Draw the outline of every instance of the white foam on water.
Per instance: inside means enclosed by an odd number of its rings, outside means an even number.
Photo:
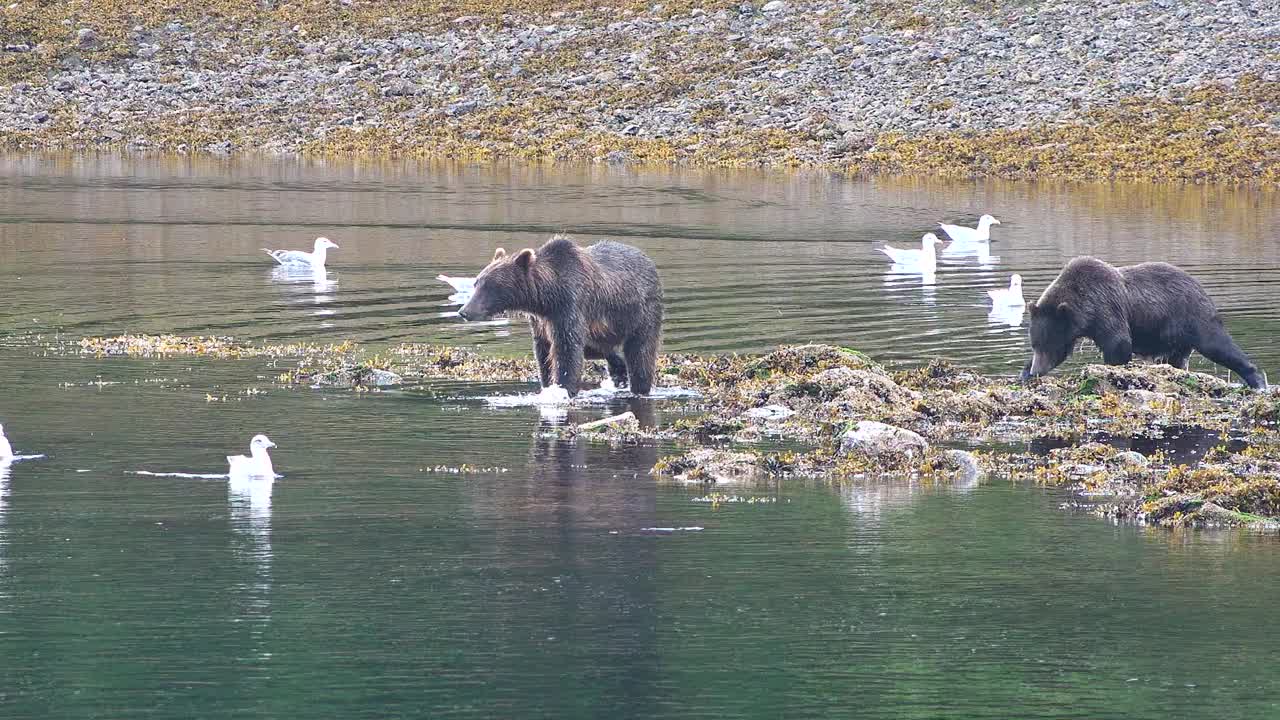
[[[491,407],[522,407],[545,406],[568,406],[572,400],[562,386],[553,385],[543,389],[538,393],[524,393],[520,394],[491,396],[483,398]]]
[[[23,455],[14,455],[6,460],[0,462],[9,462],[11,463],[29,460],[39,459],[47,457],[43,454],[27,454]]]
[[[705,528],[698,526],[683,526],[681,527],[654,527],[642,528],[642,532],[649,532],[667,534],[672,534],[678,532],[702,532]]]
[[[610,379],[605,379],[599,387],[581,391],[572,399],[561,386],[553,385],[545,388],[540,392],[490,396],[482,398],[490,407],[498,408],[517,407],[566,408],[571,405],[600,405],[621,397],[632,397],[626,389],[618,389]],[[675,386],[652,388],[651,394],[642,397],[653,399],[668,399],[701,397],[698,392],[691,389]],[[548,415],[544,410],[544,418]]]

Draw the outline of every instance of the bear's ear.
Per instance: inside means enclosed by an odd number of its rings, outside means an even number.
[[[502,259],[506,256],[506,252],[504,248],[500,247],[496,249],[491,262],[495,262]]]
[[[515,264],[523,269],[528,270],[536,259],[536,254],[534,250],[529,248],[525,248],[518,253],[515,257]]]
[[[1065,302],[1061,302],[1057,307],[1058,313],[1065,316],[1070,317],[1072,313],[1072,309],[1070,305]]]
[[[1040,307],[1038,303],[1033,302],[1029,309],[1029,313],[1033,316],[1038,315],[1040,311]]]

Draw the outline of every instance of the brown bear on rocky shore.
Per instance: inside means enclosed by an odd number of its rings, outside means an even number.
[[[527,248],[511,256],[499,247],[489,265],[476,278],[473,295],[459,313],[466,320],[482,319],[507,310],[528,314],[543,388],[558,383],[573,397],[579,389],[584,358],[606,360],[612,380],[620,388],[627,384],[634,395],[648,394],[653,386],[663,318],[663,291],[655,264],[640,249],[607,240],[584,249],[566,237],[555,236],[535,251]]]
[[[1199,282],[1183,270],[1161,261],[1116,268],[1098,259],[1086,256],[1072,259],[1031,308],[1030,335],[1033,355],[1023,370],[1023,379],[1047,374],[1069,357],[1080,337],[1092,339],[1102,351],[1105,363],[1116,366],[1129,362],[1133,355],[1162,359],[1170,365],[1185,369],[1192,349],[1238,374],[1252,389],[1266,388],[1265,377],[1230,337],[1215,306]]]

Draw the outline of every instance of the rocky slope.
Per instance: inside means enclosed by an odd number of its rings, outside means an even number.
[[[678,162],[707,165],[808,165],[852,171],[1280,182],[1280,1],[1196,3],[1160,0],[841,2],[831,0],[644,4],[618,0],[601,3],[434,2],[339,0],[255,4],[205,0],[173,6],[156,0],[40,3],[20,0],[0,11],[0,142],[10,147],[118,147],[191,151],[403,155],[430,157]]]

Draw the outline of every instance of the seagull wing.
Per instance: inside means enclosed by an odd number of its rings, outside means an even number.
[[[899,263],[903,261],[903,251],[886,245],[886,246],[876,249],[887,256],[895,263]]]
[[[313,264],[313,258],[312,254],[304,251],[286,250],[271,250],[263,248],[263,250],[275,260],[278,264],[305,264],[309,265]]]
[[[939,227],[954,243],[967,243],[976,241],[977,233],[976,229],[960,226],[940,223]]]
[[[459,277],[453,277],[442,274],[439,274],[437,279],[448,284],[459,292],[469,292],[474,290],[475,278]]]

